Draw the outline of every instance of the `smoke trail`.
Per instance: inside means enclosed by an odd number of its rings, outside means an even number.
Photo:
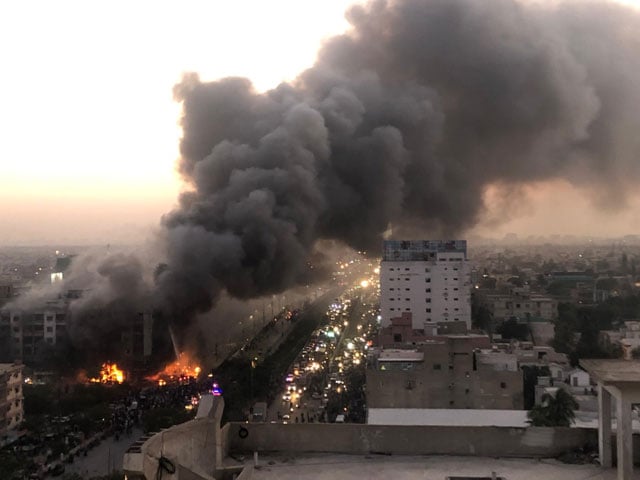
[[[633,132],[640,121],[640,83],[635,81],[640,70],[640,17],[635,10],[611,3],[586,1],[541,5],[508,0],[380,0],[348,10],[351,30],[326,42],[315,65],[292,82],[259,94],[245,78],[230,78],[204,83],[194,74],[186,75],[173,93],[183,106],[180,171],[193,190],[181,196],[179,208],[165,216],[167,267],[158,276],[158,300],[175,317],[188,317],[194,312],[208,310],[223,289],[241,299],[276,292],[304,281],[317,239],[335,239],[359,250],[378,251],[383,232],[392,224],[395,231],[428,229],[450,234],[473,226],[483,213],[482,192],[493,183],[514,186],[559,177],[594,190],[597,202],[620,205],[638,175],[639,139]]]

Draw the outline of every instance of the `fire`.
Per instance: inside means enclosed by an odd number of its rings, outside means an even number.
[[[125,376],[123,371],[119,369],[116,363],[103,363],[101,369],[99,378],[91,378],[90,381],[94,383],[123,383]]]
[[[165,366],[163,370],[154,375],[146,378],[162,386],[163,386],[172,381],[179,381],[191,378],[197,378],[201,372],[201,368],[194,359],[190,357],[187,353],[184,352],[179,354],[178,359],[171,363]]]

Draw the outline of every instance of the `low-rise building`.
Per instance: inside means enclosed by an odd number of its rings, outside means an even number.
[[[557,300],[547,296],[531,293],[528,288],[512,288],[508,293],[496,294],[488,293],[481,295],[481,301],[488,309],[492,313],[494,320],[499,321],[507,320],[511,318],[515,318],[521,321],[551,321],[557,318]]]
[[[625,321],[623,326],[618,329],[620,330],[601,331],[599,334],[599,340],[602,346],[606,349],[611,349],[619,346],[622,350],[624,358],[631,359],[634,354],[634,350],[640,349],[640,321],[635,320],[633,321]]]
[[[368,408],[410,408],[521,409],[523,405],[523,391],[522,372],[518,370],[515,358],[509,357],[500,352],[497,358],[491,358],[490,344],[487,336],[477,335],[449,335],[435,338],[417,345],[412,349],[383,349],[369,361],[366,375]]]

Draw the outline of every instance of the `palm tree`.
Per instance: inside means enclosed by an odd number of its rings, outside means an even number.
[[[534,426],[557,426],[568,427],[574,422],[575,416],[574,412],[579,406],[573,396],[563,388],[559,388],[554,395],[550,393],[545,393],[542,397],[541,404],[533,407],[528,413],[528,423]]]

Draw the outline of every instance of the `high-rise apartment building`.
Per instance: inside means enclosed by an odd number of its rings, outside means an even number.
[[[22,383],[22,372],[23,366],[20,364],[4,364],[0,363],[0,445],[3,445],[6,439],[10,436],[10,432],[18,428],[24,419]]]
[[[49,302],[43,307],[29,311],[25,311],[18,309],[6,309],[0,310],[0,344],[10,348],[0,354],[5,361],[16,359],[26,361],[35,359],[42,345],[54,345],[67,336],[67,306],[61,301]]]
[[[467,257],[467,246],[465,240],[440,241],[405,241],[392,240],[385,241],[380,271],[380,291],[382,327],[391,326],[391,319],[399,317],[406,312],[411,312],[413,330],[424,330],[427,334],[435,333],[438,323],[455,322],[466,322],[467,328],[471,328],[470,275],[470,267]]]

